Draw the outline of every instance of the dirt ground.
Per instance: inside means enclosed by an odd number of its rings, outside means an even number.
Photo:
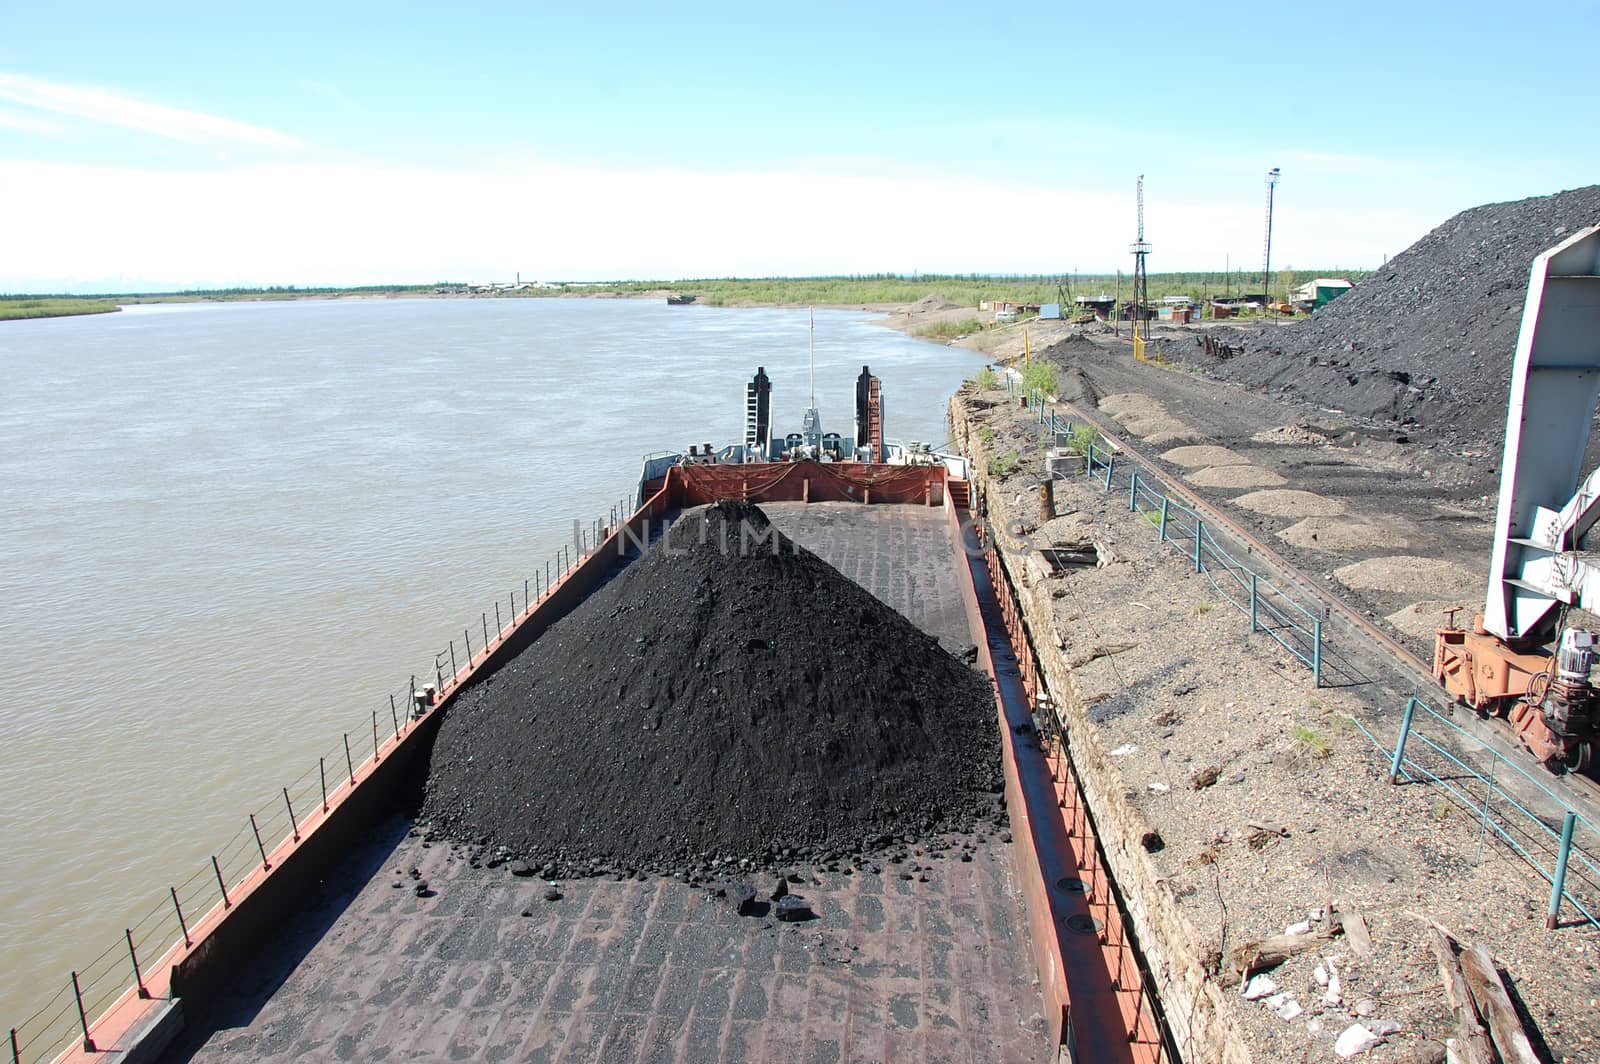
[[[1357,1021],[1394,1030],[1359,1060],[1439,1060],[1451,1022],[1439,974],[1425,941],[1424,917],[1491,951],[1534,1043],[1551,1061],[1600,1061],[1600,934],[1576,917],[1554,932],[1544,929],[1545,880],[1492,838],[1480,845],[1478,821],[1425,785],[1389,785],[1383,757],[1355,725],[1377,712],[1360,688],[1314,690],[1307,670],[1234,611],[1119,498],[1080,478],[1056,483],[1056,509],[1115,561],[1036,578],[1026,594],[1047,596],[1057,629],[1034,638],[1058,640],[1071,664],[1071,683],[1096,733],[1092,745],[1120,770],[1127,794],[1154,834],[1145,848],[1186,918],[1212,942],[1218,962],[1243,941],[1284,933],[1294,924],[1326,927],[1328,905],[1364,914],[1373,948],[1366,958],[1342,935],[1271,970],[1281,1012],[1232,988],[1227,996],[1254,1060],[1334,1060],[1334,1038]],[[1364,603],[1376,619],[1453,594],[1470,603],[1486,570],[1490,508],[1482,464],[1385,438],[1333,417],[1306,419],[1262,398],[1185,372],[1132,362],[1124,347],[1078,337],[1053,350],[1064,397],[1125,422],[1173,422],[1194,433],[1194,444],[1227,448],[1227,454],[1191,452],[1168,466],[1171,476],[1248,464],[1281,475],[1292,489],[1340,506],[1315,517],[1281,499],[1257,511],[1228,500],[1281,489],[1209,487],[1203,493],[1249,526],[1284,536],[1282,553]],[[1038,521],[1035,485],[1040,471],[1037,424],[998,393],[968,394],[980,427],[970,437],[977,461],[1016,452],[1016,473],[997,479],[988,495],[991,528]],[[1416,557],[1441,562],[1425,581],[1412,580]],[[1382,535],[1329,534],[1356,523]],[[1341,986],[1335,994],[1322,980],[1334,972]]]
[[[1054,364],[1061,398],[1099,416],[1111,427],[1243,524],[1275,538],[1278,551],[1301,570],[1318,575],[1340,593],[1361,603],[1369,617],[1424,659],[1432,655],[1432,631],[1442,612],[1419,624],[1416,605],[1442,601],[1464,607],[1464,620],[1481,607],[1488,568],[1499,454],[1457,453],[1425,437],[1414,438],[1337,413],[1289,406],[1236,385],[1210,380],[1184,362],[1198,329],[1156,327],[1153,345],[1166,364],[1134,361],[1129,342],[1092,327],[1090,332],[1073,331],[1049,346],[1035,345],[1033,354]],[[1451,562],[1445,578],[1423,585],[1371,579],[1370,572],[1417,556]],[[1226,448],[1226,452],[1198,452],[1199,447]],[[1359,571],[1347,568],[1358,563],[1374,563]]]

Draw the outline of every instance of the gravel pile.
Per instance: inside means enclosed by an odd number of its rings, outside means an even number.
[[[1263,331],[1216,330],[1217,337],[1246,349],[1227,361],[1209,359],[1195,347],[1184,354],[1212,375],[1399,428],[1423,426],[1442,444],[1476,450],[1497,450],[1503,436],[1509,372],[1533,258],[1579,228],[1600,223],[1600,185],[1545,196],[1481,206],[1457,214],[1388,262],[1383,269],[1300,324]]]
[[[769,526],[764,513],[747,503],[722,503],[684,515],[665,538],[517,657],[450,707],[432,751],[419,818],[431,834],[479,846],[490,860],[516,859],[547,877],[642,872],[709,876],[729,868],[835,862],[993,823],[1002,809],[999,745],[990,683],[895,611]],[[773,539],[740,551],[742,530]]]

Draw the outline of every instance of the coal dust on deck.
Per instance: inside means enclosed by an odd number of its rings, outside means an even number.
[[[606,875],[572,880],[512,875],[510,862],[491,869],[468,847],[429,840],[396,817],[379,830],[263,961],[256,986],[239,986],[211,1016],[199,1017],[174,1059],[376,1059],[401,1056],[464,1060],[762,1060],[781,1061],[1042,1059],[1049,1051],[1004,829],[992,820],[974,831],[888,839],[873,855],[817,864],[795,861],[787,891],[803,896],[815,919],[781,922],[771,904],[776,874],[737,872],[691,887],[680,877]],[[950,647],[971,645],[944,513],[921,506],[766,506],[773,523]],[[741,882],[759,889],[759,915],[741,917],[724,891]]]

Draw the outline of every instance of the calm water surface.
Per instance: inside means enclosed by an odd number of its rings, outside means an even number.
[[[806,311],[681,308],[625,300],[409,300],[153,306],[98,317],[0,323],[0,638],[15,685],[0,727],[0,1028],[19,1023],[148,912],[170,923],[169,884],[204,904],[212,852],[247,860],[249,812],[285,820],[278,786],[316,786],[317,757],[343,762],[341,732],[371,750],[370,718],[413,673],[430,673],[435,652],[514,593],[571,534],[572,520],[595,518],[633,490],[643,452],[742,437],[743,383],[762,364],[774,380],[775,430],[797,429],[806,403]],[[944,399],[979,364],[970,352],[918,341],[867,323],[867,314],[817,312],[816,383],[825,429],[850,432],[854,377],[864,363],[883,379],[890,438],[944,441]]]

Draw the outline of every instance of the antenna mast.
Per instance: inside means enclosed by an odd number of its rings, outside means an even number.
[[[1270,288],[1270,256],[1273,206],[1275,186],[1280,177],[1280,168],[1274,167],[1266,174],[1267,196],[1266,223],[1264,251],[1263,284],[1264,299],[1269,306],[1272,302]]]
[[[1135,357],[1143,359],[1143,341],[1148,339],[1149,328],[1145,314],[1149,300],[1146,258],[1152,247],[1145,239],[1144,224],[1143,177],[1141,173],[1137,183],[1137,240],[1129,247],[1135,258],[1133,286],[1133,304],[1132,308]],[[1142,333],[1140,327],[1141,320],[1146,322]]]
[[[808,308],[809,316],[808,353],[810,407],[815,409],[814,370],[814,307]]]

